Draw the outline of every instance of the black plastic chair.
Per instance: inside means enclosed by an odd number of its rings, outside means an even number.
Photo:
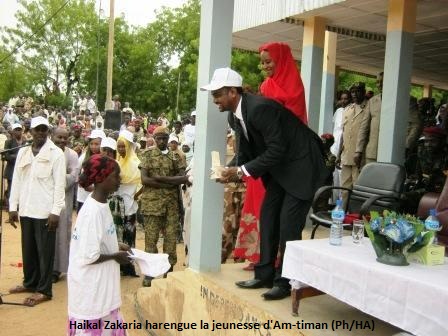
[[[311,239],[314,239],[315,233],[319,226],[330,228],[332,223],[331,216],[331,211],[318,211],[316,208],[318,200],[321,194],[329,190],[339,190],[348,192],[347,202],[344,206],[345,212],[358,214],[362,216],[367,214],[371,211],[380,211],[387,209],[398,211],[400,207],[400,200],[403,189],[406,174],[404,167],[396,164],[375,162],[364,165],[359,176],[352,189],[340,187],[326,186],[319,188],[315,194],[312,206],[313,213],[309,216],[314,226],[311,235]],[[352,224],[344,224],[344,229],[352,229]]]

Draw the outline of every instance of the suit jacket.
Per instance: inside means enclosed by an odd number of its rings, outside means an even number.
[[[379,130],[381,111],[381,93],[371,98],[368,102],[366,108],[366,112],[363,117],[359,130],[357,143],[356,146],[356,152],[363,153],[365,152],[365,157],[369,159],[374,159],[375,161],[377,157],[378,147]]]
[[[344,111],[343,118],[342,150],[341,155],[341,165],[355,165],[354,156],[356,149],[359,129],[365,114],[367,102],[365,101],[359,105],[354,103],[348,105]]]
[[[242,94],[242,113],[249,139],[247,140],[237,119],[232,112],[229,112],[229,124],[236,131],[237,141],[237,153],[232,163],[236,165],[243,165],[250,175],[255,178],[261,177],[266,185],[270,177],[274,179],[289,193],[295,197],[304,200],[311,200],[316,190],[323,185],[328,173],[325,164],[321,139],[287,109],[273,100],[260,96],[248,94]]]

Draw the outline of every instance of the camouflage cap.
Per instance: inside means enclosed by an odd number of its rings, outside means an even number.
[[[164,134],[169,135],[169,132],[167,128],[162,126],[159,126],[155,128],[153,132],[154,135],[159,134]]]

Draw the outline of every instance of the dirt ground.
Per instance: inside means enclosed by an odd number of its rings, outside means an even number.
[[[23,306],[0,305],[0,336],[66,336],[67,310],[67,285],[65,276],[53,286],[53,299],[31,308]],[[15,229],[4,222],[7,217],[7,213],[3,212],[3,231],[1,249],[0,284],[0,291],[4,302],[22,302],[28,294],[20,294],[8,295],[8,289],[22,283],[22,268],[16,265],[21,262],[20,228]],[[122,299],[123,303],[121,309],[126,321],[138,320],[134,308],[134,295],[141,284],[141,278],[122,277],[121,286]],[[174,270],[180,270],[184,268],[183,263],[184,259],[183,244],[178,244],[178,262]],[[143,231],[138,229],[136,246],[139,250],[144,248],[144,238]],[[131,336],[148,336],[145,331],[133,330]]]

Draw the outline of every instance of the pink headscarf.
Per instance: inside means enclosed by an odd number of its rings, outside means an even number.
[[[295,62],[292,56],[291,50],[288,44],[275,42],[265,44],[259,47],[259,52],[265,51],[269,52],[270,56],[276,65],[274,74],[270,77],[267,77],[261,85],[260,90],[263,96],[276,100],[290,110],[305,124],[307,124],[307,117],[306,108],[304,87]]]

